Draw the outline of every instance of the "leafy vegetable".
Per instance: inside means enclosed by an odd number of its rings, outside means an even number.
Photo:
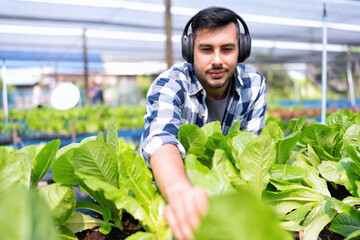
[[[209,240],[216,239],[250,239],[255,240],[280,239],[284,240],[288,239],[292,239],[291,235],[283,230],[279,225],[279,221],[274,212],[260,203],[256,197],[244,190],[237,191],[238,192],[215,197],[211,199],[210,206],[210,210],[203,220],[199,229],[196,234],[196,239],[205,239]]]
[[[156,185],[152,184],[153,178],[151,171],[148,169],[144,161],[138,154],[131,152],[119,152],[119,146],[117,134],[116,122],[112,120],[105,139],[101,133],[96,137],[68,147],[64,151],[60,151],[52,169],[55,182],[70,186],[73,185],[78,185],[90,195],[100,207],[96,207],[90,203],[83,202],[76,207],[86,208],[95,210],[103,215],[104,222],[91,222],[101,224],[100,231],[106,235],[109,231],[111,226],[122,227],[120,224],[123,210],[125,210],[138,220],[150,236],[154,239],[158,236],[163,236],[163,239],[170,239],[171,235],[170,231],[165,223],[162,213],[165,203],[163,198],[157,189]],[[78,223],[82,219],[87,222],[87,218],[76,217]]]

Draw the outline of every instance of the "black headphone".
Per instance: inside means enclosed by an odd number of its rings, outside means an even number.
[[[239,48],[238,61],[239,63],[244,61],[250,56],[251,48],[251,39],[249,31],[247,26],[244,20],[237,14],[236,13],[229,9],[223,8],[218,8],[221,9],[226,10],[232,12],[241,23],[244,29],[245,33],[245,34],[240,33],[239,42],[238,44]],[[194,19],[198,14],[197,14],[191,18],[187,23],[185,26],[181,39],[182,53],[182,57],[189,63],[193,63],[194,59],[194,42],[192,33],[188,34],[188,30],[191,24]],[[239,31],[240,32],[240,28]]]

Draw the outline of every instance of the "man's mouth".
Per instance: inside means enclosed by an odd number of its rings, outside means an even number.
[[[211,70],[209,71],[209,75],[213,78],[220,78],[224,76],[222,75],[224,75],[226,71],[223,69],[221,70]]]

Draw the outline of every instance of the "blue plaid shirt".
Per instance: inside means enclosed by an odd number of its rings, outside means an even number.
[[[208,113],[207,107],[205,101],[206,93],[200,82],[196,78],[194,73],[192,64],[184,63],[185,64],[175,65],[158,76],[151,85],[147,95],[144,132],[141,138],[140,147],[140,152],[144,159],[149,163],[150,156],[156,149],[165,144],[173,144],[177,146],[183,158],[185,157],[185,149],[177,139],[179,128],[182,124],[195,124],[201,127],[207,123]],[[232,81],[227,106],[222,124],[222,131],[225,136],[227,134],[232,124],[237,120],[241,120],[241,130],[246,130],[255,134],[260,134],[265,125],[266,97],[266,91],[265,78],[252,67],[242,64],[238,64],[236,71],[236,81]]]

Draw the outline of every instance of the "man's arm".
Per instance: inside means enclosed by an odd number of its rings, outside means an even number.
[[[152,155],[150,159],[150,163],[157,185],[167,201],[164,213],[165,218],[176,239],[180,240],[185,239],[193,239],[195,230],[199,227],[201,217],[204,216],[208,208],[208,200],[206,192],[201,188],[192,186],[186,175],[182,158],[178,149],[174,144],[165,144],[158,148]]]

